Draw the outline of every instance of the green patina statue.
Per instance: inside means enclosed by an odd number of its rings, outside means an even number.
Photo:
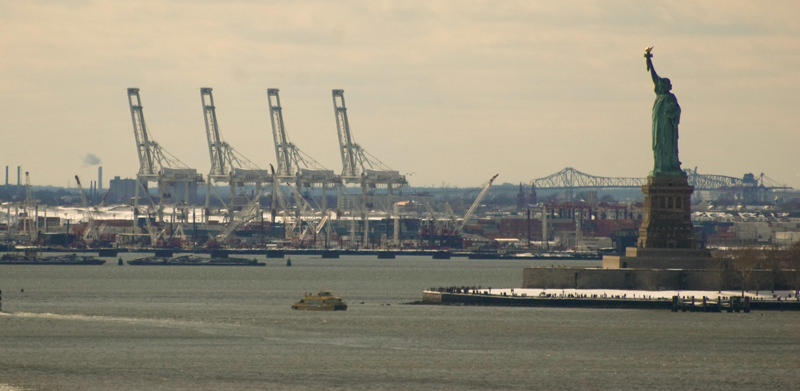
[[[645,50],[647,69],[651,74],[655,87],[655,92],[657,96],[652,109],[652,147],[654,154],[654,168],[650,176],[686,176],[680,165],[681,163],[678,158],[678,127],[680,120],[681,109],[674,94],[670,92],[672,86],[669,79],[659,77],[654,69],[651,58],[654,56],[651,54],[652,46]]]

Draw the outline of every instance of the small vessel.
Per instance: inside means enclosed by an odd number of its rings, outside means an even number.
[[[312,310],[335,311],[339,310],[343,311],[348,308],[347,304],[340,298],[331,294],[329,291],[321,291],[316,294],[310,294],[306,293],[300,301],[290,307],[295,310]]]
[[[107,261],[97,259],[93,257],[81,256],[75,254],[51,256],[49,257],[38,257],[34,252],[26,251],[26,254],[4,254],[0,260],[0,264],[13,265],[102,265]]]
[[[266,264],[255,259],[250,260],[242,258],[205,258],[192,255],[186,255],[173,258],[167,257],[154,256],[136,259],[126,262],[130,265],[135,266],[143,265],[148,266],[265,266]]]

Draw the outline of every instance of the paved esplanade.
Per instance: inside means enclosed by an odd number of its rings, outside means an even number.
[[[657,75],[652,63],[651,47],[646,49],[645,57],[647,64],[647,68],[650,73],[655,86],[655,92],[657,96],[652,109],[652,147],[654,154],[654,166],[651,176],[686,176],[680,167],[681,163],[678,158],[678,127],[680,120],[681,109],[674,94],[670,92],[672,86],[669,78],[662,78]]]

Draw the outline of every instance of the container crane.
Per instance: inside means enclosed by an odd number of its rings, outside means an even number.
[[[321,164],[301,151],[297,146],[289,141],[285,126],[278,88],[269,88],[268,93],[268,99],[270,116],[277,163],[272,195],[272,204],[277,205],[277,197],[281,183],[286,183],[288,187],[293,188],[293,194],[302,192],[302,187],[311,187],[315,185],[320,185],[322,189],[321,206],[317,205],[321,216],[325,216],[327,212],[327,189],[329,185],[337,185],[341,183],[341,179],[333,171],[326,168]],[[273,213],[272,223],[276,217]]]
[[[235,224],[235,218],[237,187],[241,190],[245,198],[248,198],[243,190],[244,185],[251,183],[255,184],[256,189],[253,196],[256,200],[261,197],[263,183],[272,183],[272,176],[268,170],[261,169],[244,156],[239,153],[221,138],[215,108],[212,88],[201,88],[201,98],[211,166],[207,181],[206,208],[210,207],[210,197],[212,190],[227,210],[227,217],[229,224]],[[217,192],[214,183],[221,182],[228,183],[230,187],[230,198],[227,204]]]
[[[294,144],[290,142],[286,132],[278,88],[269,88],[268,92],[269,108],[277,161],[276,175],[284,182],[294,179],[299,176],[305,187],[314,184],[336,183],[336,175],[321,164],[303,152]]]
[[[369,231],[369,211],[366,200],[367,196],[367,188],[374,188],[380,185],[387,187],[385,210],[387,218],[391,218],[393,205],[392,198],[392,192],[393,186],[404,186],[408,184],[405,176],[391,169],[369,153],[355,142],[350,129],[343,89],[333,89],[332,94],[342,165],[341,177],[343,182],[339,189],[340,209],[342,196],[341,188],[347,183],[360,184],[361,188],[361,195],[360,210],[364,224],[365,236]]]
[[[137,175],[137,185],[135,190],[134,209],[138,214],[141,189],[146,194],[148,202],[148,221],[151,213],[156,213],[159,222],[163,222],[163,213],[165,204],[177,205],[181,212],[181,219],[188,220],[188,208],[190,189],[203,181],[202,175],[198,174],[196,169],[189,168],[161,147],[150,135],[144,118],[141,100],[138,88],[128,88],[127,92],[139,162],[140,166]],[[184,184],[184,198],[181,202],[172,196],[173,188],[175,184]],[[154,202],[148,191],[148,182],[156,182],[158,187],[158,198]]]
[[[342,179],[348,183],[360,183],[364,180],[373,187],[378,184],[389,185],[407,185],[406,177],[391,169],[355,142],[351,133],[344,96],[344,90],[333,90],[332,93],[342,165]]]

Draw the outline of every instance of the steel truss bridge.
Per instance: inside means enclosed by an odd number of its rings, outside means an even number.
[[[647,178],[615,177],[603,177],[586,174],[571,167],[568,167],[558,172],[546,177],[533,180],[529,183],[536,188],[545,189],[566,190],[608,188],[638,188],[646,184]],[[779,184],[767,177],[762,173],[759,177],[752,174],[747,174],[742,178],[718,175],[697,174],[696,168],[683,170],[687,175],[689,185],[694,186],[695,190],[733,190],[747,188],[778,189],[791,189],[787,186]]]

